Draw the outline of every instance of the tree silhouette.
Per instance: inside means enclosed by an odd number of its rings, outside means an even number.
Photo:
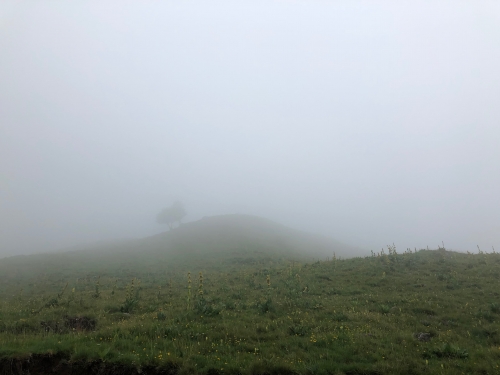
[[[164,209],[158,214],[156,219],[159,224],[168,224],[169,229],[173,229],[174,225],[177,222],[180,226],[181,221],[186,214],[186,212],[182,202],[176,200],[171,206]]]

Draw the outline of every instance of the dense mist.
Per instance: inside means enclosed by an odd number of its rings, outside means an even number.
[[[169,229],[155,222],[157,214],[175,201],[184,202],[187,222],[219,214],[247,214],[260,216],[294,228],[331,237],[356,247],[377,250],[394,242],[399,249],[443,245],[457,250],[500,249],[500,146],[500,2],[324,2],[320,1],[184,2],[1,2],[0,7],[0,256],[56,250],[97,242],[149,236]]]

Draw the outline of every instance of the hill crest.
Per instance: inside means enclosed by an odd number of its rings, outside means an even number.
[[[141,245],[144,249],[175,252],[180,250],[198,253],[240,250],[244,251],[254,247],[282,254],[298,255],[315,258],[320,257],[332,257],[335,252],[337,256],[348,257],[367,255],[361,249],[347,245],[330,238],[297,230],[261,217],[249,215],[230,214],[224,215],[205,217],[199,220],[183,224],[171,230],[138,240],[134,246]]]
[[[145,238],[111,243],[65,252],[25,255],[0,259],[0,271],[10,275],[85,272],[92,270],[99,273],[107,273],[114,269],[132,270],[139,267],[160,268],[188,268],[197,267],[208,268],[222,264],[231,265],[244,264],[249,261],[254,262],[272,262],[279,259],[287,260],[311,261],[321,259],[332,258],[334,253],[339,257],[345,258],[368,255],[360,249],[346,245],[332,239],[296,230],[263,218],[247,215],[224,215],[208,217],[184,224],[177,228]]]

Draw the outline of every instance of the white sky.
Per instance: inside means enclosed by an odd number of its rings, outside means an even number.
[[[0,254],[44,251],[93,241],[149,235],[164,230],[155,223],[155,213],[178,198],[184,202],[191,220],[222,213],[245,213],[263,216],[299,229],[325,234],[350,244],[376,250],[394,241],[399,248],[444,245],[463,250],[500,248],[500,1],[387,2],[383,1],[251,1],[37,2],[1,1],[0,6]]]

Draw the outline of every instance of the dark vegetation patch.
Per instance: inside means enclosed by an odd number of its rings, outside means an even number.
[[[162,375],[177,375],[179,372],[179,366],[173,363],[169,363],[162,366],[153,366],[149,365],[143,366],[138,366],[115,363],[107,363],[101,360],[89,361],[80,360],[74,361],[70,360],[69,356],[60,353],[56,354],[35,354],[23,357],[5,358],[0,358],[0,375],[52,374],[57,375],[86,375],[90,374],[109,375],[137,375],[141,374]]]
[[[461,359],[467,359],[469,356],[467,350],[459,348],[459,347],[445,342],[442,346],[431,349],[429,353],[424,355],[425,358],[429,358],[433,356],[438,358]]]
[[[71,330],[82,331],[94,331],[96,328],[97,321],[94,319],[84,316],[75,316],[73,317],[66,317],[64,323],[67,328]]]
[[[419,308],[415,308],[411,310],[416,314],[424,315],[433,316],[437,314],[434,310],[426,308],[422,308],[418,307]]]

